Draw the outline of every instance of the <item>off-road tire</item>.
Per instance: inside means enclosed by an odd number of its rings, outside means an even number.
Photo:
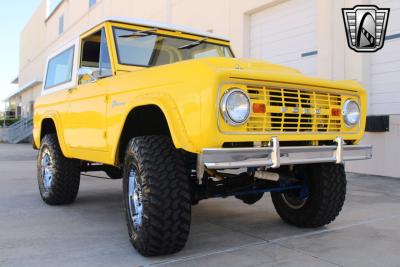
[[[50,205],[63,205],[70,204],[75,201],[79,190],[80,180],[80,164],[79,160],[71,159],[64,157],[59,144],[56,134],[48,134],[42,139],[37,162],[37,177],[40,194],[44,202]],[[52,161],[54,172],[52,179],[50,188],[46,190],[44,185],[41,166],[42,160],[42,154],[45,149],[49,151]]]
[[[280,217],[287,223],[300,227],[309,228],[320,227],[330,223],[335,220],[342,208],[345,200],[346,190],[346,177],[344,167],[343,165],[335,164],[312,164],[314,165],[309,165],[304,168],[304,173],[309,192],[309,196],[304,204],[301,208],[295,209],[291,207],[284,201],[282,193],[275,192],[271,192],[272,200],[276,210]]]
[[[129,236],[132,244],[143,256],[157,256],[175,253],[181,250],[184,246],[189,235],[191,219],[191,201],[189,183],[189,178],[185,169],[185,161],[181,154],[174,146],[170,138],[165,136],[143,136],[133,138],[129,143],[126,151],[123,180],[124,204]],[[130,172],[132,168],[136,169],[142,189],[143,217],[141,226],[138,230],[134,226],[129,205],[128,189]]]

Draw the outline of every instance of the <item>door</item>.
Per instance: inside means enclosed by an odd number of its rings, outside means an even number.
[[[316,0],[291,0],[262,10],[251,15],[250,20],[250,56],[254,58],[266,60],[272,63],[288,66],[298,69],[303,73],[307,75],[317,75],[317,11],[317,5]]]
[[[106,119],[107,105],[107,90],[103,85],[106,78],[112,75],[109,53],[104,27],[81,40],[80,65],[78,83],[77,87],[69,90],[69,101],[65,130],[66,139],[67,143],[71,148],[89,150],[107,151],[107,123]]]

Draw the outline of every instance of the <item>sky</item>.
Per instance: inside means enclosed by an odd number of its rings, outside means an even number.
[[[1,61],[0,68],[0,110],[4,110],[4,105],[2,101],[19,88],[15,85],[11,85],[11,81],[18,76],[19,64],[19,37],[21,31],[42,0],[14,0],[12,1],[3,1],[0,11],[0,57]]]

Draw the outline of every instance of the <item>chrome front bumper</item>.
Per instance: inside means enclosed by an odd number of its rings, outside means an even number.
[[[271,146],[267,147],[231,148],[215,148],[203,149],[202,158],[205,167],[209,169],[231,169],[257,167],[278,168],[283,165],[309,164],[316,163],[324,163],[333,162],[339,164],[347,161],[372,159],[372,146],[368,145],[344,145],[343,139],[339,136],[336,140],[337,145],[323,146],[296,146],[280,147],[278,137],[273,137],[271,141]]]

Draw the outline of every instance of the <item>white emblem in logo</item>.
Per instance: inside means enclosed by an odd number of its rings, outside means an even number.
[[[353,50],[357,52],[375,52],[383,47],[390,10],[389,8],[379,8],[373,5],[358,5],[351,9],[347,8],[342,9],[344,23],[346,28],[348,45]]]

